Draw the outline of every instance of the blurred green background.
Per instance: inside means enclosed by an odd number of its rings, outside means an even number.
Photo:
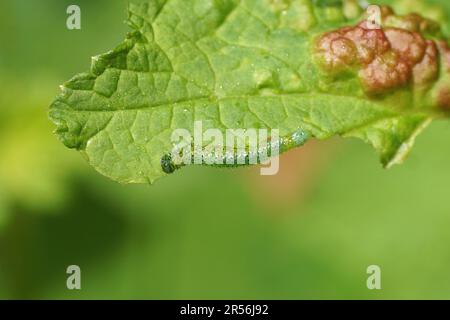
[[[381,168],[374,152],[360,141],[335,139],[329,142],[312,144],[283,156],[281,160],[282,171],[278,177],[259,177],[257,168],[230,170],[191,167],[160,181],[155,186],[125,186],[114,183],[93,171],[75,151],[66,149],[52,133],[52,125],[47,118],[47,107],[58,92],[58,86],[75,74],[89,68],[90,57],[109,50],[123,39],[128,27],[121,22],[126,18],[126,1],[96,0],[1,0],[0,8],[0,298],[99,299],[311,299],[315,298],[360,299],[450,298],[450,125],[446,122],[435,123],[418,139],[416,147],[405,165],[386,171]],[[77,3],[82,9],[82,31],[66,30],[66,7]],[[66,287],[66,267],[73,264],[80,265],[82,272],[82,291],[69,291]],[[382,268],[382,290],[369,291],[366,286],[366,268],[374,263]],[[426,1],[427,5],[440,2],[450,11],[450,1]]]

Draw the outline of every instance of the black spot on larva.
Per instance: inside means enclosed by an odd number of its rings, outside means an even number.
[[[173,162],[171,154],[166,154],[162,157],[161,162],[162,171],[168,174],[172,174],[176,169],[176,167]]]

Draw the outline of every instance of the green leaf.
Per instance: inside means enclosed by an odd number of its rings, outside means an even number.
[[[327,34],[345,26],[354,26],[365,17],[359,15],[362,10],[355,10],[355,1],[333,1],[285,0],[152,0],[143,4],[130,4],[128,22],[133,30],[123,43],[108,53],[93,57],[90,72],[79,74],[62,86],[62,92],[53,103],[50,110],[50,117],[57,127],[56,133],[66,146],[80,150],[92,166],[101,173],[121,183],[151,183],[165,175],[161,167],[161,158],[173,149],[170,138],[174,129],[183,128],[193,131],[195,121],[203,121],[203,129],[216,128],[220,130],[258,128],[279,129],[282,136],[290,135],[301,128],[317,139],[325,139],[335,135],[360,138],[373,146],[386,167],[402,162],[412,147],[415,138],[433,119],[445,115],[442,111],[448,101],[445,93],[450,92],[450,75],[446,69],[444,50],[437,57],[440,69],[436,71],[437,77],[420,86],[411,84],[411,80],[372,92],[374,79],[361,79],[362,65],[340,70],[330,70],[323,66],[324,53],[317,52],[317,43]],[[422,35],[428,39],[444,42],[442,31]],[[395,23],[403,22],[396,16]]]

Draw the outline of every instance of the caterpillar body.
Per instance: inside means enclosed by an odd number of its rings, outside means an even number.
[[[219,146],[219,153],[217,148],[202,149],[200,152],[196,151],[193,143],[183,150],[189,150],[187,155],[181,150],[170,153],[164,154],[161,159],[161,167],[163,171],[168,174],[172,174],[177,170],[188,165],[195,164],[203,165],[222,168],[231,168],[263,163],[267,161],[271,158],[279,155],[293,148],[302,146],[308,141],[311,136],[309,133],[299,129],[290,135],[274,139],[270,138],[262,145],[252,150],[248,146],[240,149],[234,147],[230,149],[225,147]],[[201,160],[200,164],[197,160],[199,156]]]

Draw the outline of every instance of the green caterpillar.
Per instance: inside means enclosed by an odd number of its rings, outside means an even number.
[[[230,168],[250,165],[255,164],[249,160],[257,158],[259,163],[261,163],[273,156],[277,156],[293,148],[303,146],[308,141],[311,136],[309,133],[299,129],[292,134],[267,143],[264,147],[260,147],[255,151],[249,151],[248,148],[244,151],[237,151],[236,147],[232,151],[224,149],[221,156],[214,155],[215,160],[213,164],[208,164],[203,161],[201,165]],[[163,171],[168,174],[171,174],[188,164],[183,163],[175,163],[172,157],[172,153],[166,153],[161,159],[161,167]],[[196,155],[193,144],[191,144],[190,164],[194,164],[194,160]],[[278,153],[272,156],[272,149],[278,149]],[[209,154],[210,158],[213,155]]]

